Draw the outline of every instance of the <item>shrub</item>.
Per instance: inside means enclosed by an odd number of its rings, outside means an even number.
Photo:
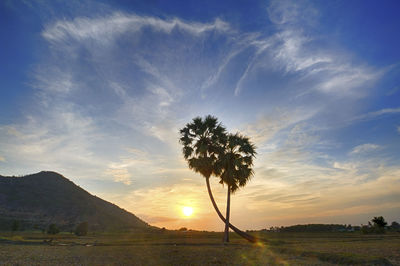
[[[12,228],[12,231],[18,231],[20,226],[20,225],[19,221],[15,220],[13,220],[12,226],[11,230]]]
[[[393,221],[390,227],[388,228],[393,231],[397,231],[400,232],[400,224],[398,222],[394,221]]]
[[[373,222],[375,227],[385,228],[383,227],[387,226],[387,222],[385,220],[382,216],[378,216],[380,217],[375,217],[372,219],[372,223]]]
[[[83,222],[81,223],[76,227],[75,231],[75,235],[79,236],[83,236],[87,235],[88,231],[88,224],[87,222]]]
[[[387,227],[387,223],[383,217],[384,216],[378,216],[380,217],[375,217],[370,221],[372,222],[368,222],[368,225],[362,225],[361,228],[361,232],[364,234],[371,234],[369,233],[378,234],[384,234],[385,232],[385,227]]]
[[[364,234],[368,234],[373,233],[373,228],[371,226],[363,225],[361,227],[361,232]]]
[[[58,227],[57,228],[56,224],[50,224],[48,228],[47,233],[50,234],[54,235],[59,233],[60,231]]]

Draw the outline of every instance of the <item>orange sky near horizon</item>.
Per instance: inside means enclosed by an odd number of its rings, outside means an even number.
[[[398,187],[393,184],[398,184],[399,168],[384,172],[381,177],[372,183],[355,185],[356,180],[346,182],[334,187],[324,182],[312,184],[310,182],[289,186],[278,180],[266,180],[258,177],[257,173],[246,187],[241,189],[231,197],[231,223],[243,230],[268,228],[272,226],[287,226],[297,224],[320,223],[333,223],[359,225],[365,224],[375,216],[383,215],[387,221],[392,222],[399,216],[400,203],[388,203],[380,202],[378,198],[387,197],[396,198],[398,193]],[[192,173],[191,178],[185,178],[181,184],[138,190],[126,196],[105,194],[103,196],[120,206],[135,214],[150,224],[161,228],[174,229],[185,227],[197,230],[223,231],[224,225],[215,212],[208,195],[204,178],[197,174]],[[215,177],[211,181],[213,193],[220,210],[225,216],[226,206],[226,188],[219,184]],[[191,206],[194,211],[192,216],[185,216],[182,212],[183,206]],[[319,189],[323,186],[323,192]],[[371,198],[376,202],[371,202]]]

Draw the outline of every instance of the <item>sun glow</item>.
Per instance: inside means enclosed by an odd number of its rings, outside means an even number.
[[[182,211],[184,215],[185,216],[189,217],[190,216],[193,214],[193,209],[192,207],[184,206],[182,209]]]

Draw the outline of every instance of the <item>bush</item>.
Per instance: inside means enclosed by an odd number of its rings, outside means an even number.
[[[385,228],[387,226],[387,222],[385,220],[382,216],[378,216],[380,217],[375,217],[372,219],[372,223],[373,222],[375,227]]]
[[[75,235],[79,236],[83,236],[87,235],[88,231],[88,224],[87,222],[83,222],[81,223],[76,227],[75,231]]]
[[[400,224],[397,222],[395,221],[394,220],[389,228],[391,231],[395,231],[400,232]]]
[[[18,231],[20,226],[20,225],[19,221],[15,220],[14,219],[11,227],[12,231]]]
[[[361,232],[364,234],[384,234],[385,232],[385,228],[374,226],[370,226],[372,227],[368,226],[365,225],[361,227]]]
[[[50,234],[54,235],[59,233],[60,231],[58,227],[54,224],[50,224],[48,228],[47,233]]]
[[[361,228],[361,232],[364,234],[383,234],[385,233],[385,229],[384,227],[380,227],[375,225],[371,226],[372,225],[363,225]]]

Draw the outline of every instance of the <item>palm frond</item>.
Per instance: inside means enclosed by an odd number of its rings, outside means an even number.
[[[180,137],[179,141],[183,146],[182,152],[185,159],[188,163],[189,168],[199,173],[208,178],[212,174],[219,175],[221,172],[221,168],[215,166],[219,157],[219,153],[223,150],[223,144],[226,138],[226,129],[219,123],[217,118],[209,115],[204,118],[199,117],[195,117],[192,122],[187,124],[184,128],[180,129]]]

